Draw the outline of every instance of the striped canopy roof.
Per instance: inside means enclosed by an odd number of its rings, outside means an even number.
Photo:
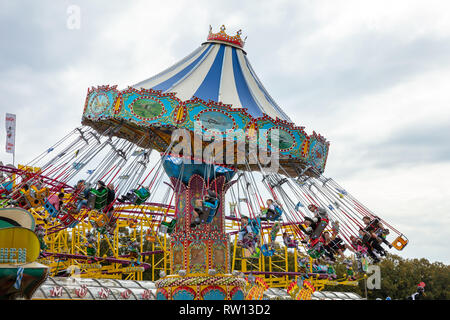
[[[224,41],[208,40],[186,57],[171,67],[156,75],[132,86],[137,89],[143,88],[147,89],[160,90],[164,93],[174,92],[179,99],[184,101],[196,97],[208,102],[210,100],[230,105],[234,108],[245,108],[249,114],[256,118],[261,117],[265,114],[274,119],[279,119],[292,122],[289,117],[285,114],[272,98],[264,87],[251,66],[246,54],[240,47]]]

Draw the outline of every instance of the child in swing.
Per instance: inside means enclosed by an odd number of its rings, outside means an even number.
[[[363,245],[363,246],[367,248],[367,252],[372,259],[374,263],[376,263],[380,262],[380,258],[376,255],[374,251],[375,251],[382,256],[386,256],[386,253],[382,247],[381,247],[376,239],[371,237],[370,233],[369,233],[365,230],[361,228],[360,230],[359,228],[359,237]]]
[[[63,192],[59,192],[56,196],[56,194],[54,194],[51,195],[47,198],[49,202],[58,212],[63,204],[64,193]]]
[[[336,261],[336,257],[334,256],[338,255],[343,259],[345,259],[344,251],[347,249],[351,250],[352,252],[356,252],[352,247],[344,243],[343,239],[338,236],[337,233],[330,234],[327,230],[323,234],[325,241],[325,246],[324,244],[325,252],[325,256],[330,260],[334,262]]]
[[[283,241],[286,246],[286,247],[291,248],[297,248],[298,246],[298,241],[293,239],[285,232],[283,232]]]
[[[316,206],[311,203],[308,207],[309,210],[314,213],[314,218],[306,217],[303,223],[306,227],[305,229],[302,224],[299,224],[300,229],[310,238],[319,238],[328,223],[328,215],[325,209]],[[320,225],[322,221],[322,226]],[[321,230],[318,228],[321,227]]]
[[[217,199],[217,195],[213,190],[208,190],[208,194],[203,200],[199,199],[195,200],[195,207],[193,213],[193,221],[189,227],[194,228],[200,224],[205,223],[210,213],[216,214],[217,208],[213,209],[216,205]],[[215,212],[211,212],[212,209]]]
[[[248,235],[253,233],[251,226],[249,225],[249,221],[248,217],[243,216],[241,219],[241,228],[239,232],[238,233],[238,243],[237,241],[238,246],[243,246],[244,242],[244,237]]]
[[[238,238],[237,245],[245,248],[250,250],[252,258],[253,257],[259,256],[258,250],[255,246],[257,242],[257,235],[254,233],[249,221],[248,217],[243,216],[241,219],[241,228],[239,232],[238,233]]]
[[[266,215],[265,217],[261,217],[261,220],[267,220],[274,221],[278,220],[282,213],[282,210],[280,205],[278,202],[271,199],[269,199],[266,201],[267,207]]]
[[[305,221],[307,226],[309,220],[309,227],[311,227],[312,231],[310,235],[309,235],[311,240],[315,240],[321,238],[322,234],[329,222],[328,214],[324,208],[318,207],[316,205],[310,204],[308,207],[309,210],[314,213],[314,217],[308,220],[306,218]]]

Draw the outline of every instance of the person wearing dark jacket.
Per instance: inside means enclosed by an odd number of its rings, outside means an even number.
[[[423,299],[424,294],[425,296],[424,291],[425,284],[426,283],[422,282],[418,285],[417,292],[413,294],[412,295],[407,297],[407,300],[418,300]]]
[[[110,183],[107,187],[108,192],[107,197],[106,206],[104,210],[104,211],[107,215],[110,218],[112,214],[114,207],[113,208],[113,203],[115,199],[115,194],[114,185]]]
[[[383,242],[384,243],[390,248],[392,248],[392,246],[382,235],[383,233],[388,232],[388,230],[383,228],[383,226],[380,221],[381,220],[377,217],[373,218],[372,220],[369,216],[365,216],[364,218],[363,216],[363,222],[367,226],[363,229],[370,233],[371,236],[376,239],[379,243]]]
[[[363,244],[367,249],[367,252],[370,256],[373,259],[374,263],[378,263],[380,260],[378,256],[372,251],[375,250],[381,255],[386,255],[385,251],[380,245],[376,239],[372,237],[371,236],[368,232],[361,228],[360,230],[359,228],[359,236]]]

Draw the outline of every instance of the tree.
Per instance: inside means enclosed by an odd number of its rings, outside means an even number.
[[[404,259],[397,255],[390,254],[379,263],[381,271],[381,289],[377,290],[368,290],[368,299],[374,299],[379,298],[384,299],[387,297],[394,299],[402,300],[416,292],[418,284],[423,281],[426,285],[424,299],[437,300],[446,300],[450,299],[450,266],[444,264],[440,262],[431,263],[426,259]],[[361,296],[365,296],[365,282],[362,280],[358,288],[339,287],[327,288],[327,290],[342,291],[353,291]]]

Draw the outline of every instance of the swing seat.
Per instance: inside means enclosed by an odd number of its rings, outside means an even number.
[[[255,259],[259,259],[260,253],[260,251],[258,247],[257,248],[256,246],[255,251],[254,253],[249,255],[248,258]]]
[[[32,196],[31,191],[30,189],[26,191],[23,189],[20,190],[20,191],[24,196],[28,205],[33,208],[41,206],[43,206],[43,202],[39,200],[39,199]]]
[[[304,205],[300,202],[298,202],[295,207],[296,212],[297,211],[301,208],[299,207],[304,207]]]
[[[261,222],[260,218],[258,217],[259,218],[249,219],[249,222],[248,222],[251,228],[253,233],[255,234],[259,234],[260,230]]]
[[[394,240],[391,244],[393,247],[400,251],[403,250],[403,249],[408,243],[409,242],[407,238],[402,234]]]
[[[270,257],[274,255],[275,251],[276,250],[270,249],[268,248],[267,244],[265,244],[261,246],[261,251],[265,257]]]
[[[207,218],[206,223],[211,223],[213,219],[216,214],[219,205],[219,201],[217,198],[214,203],[214,204],[207,202],[203,203],[205,204],[203,205],[209,209],[209,213]]]
[[[324,251],[323,247],[321,246],[315,246],[310,249],[307,250],[307,253],[311,258],[316,259],[320,258],[323,255]]]
[[[284,242],[284,243],[287,248],[297,248],[298,246],[298,241],[294,240],[289,241],[291,242],[287,241]]]
[[[7,199],[3,200],[0,200],[0,208],[6,208],[9,204],[9,200]]]
[[[319,238],[322,234],[322,233],[325,229],[328,224],[329,221],[324,219],[322,219],[317,227],[314,231],[315,232],[311,235],[311,239],[313,239],[314,240]]]
[[[96,248],[94,247],[87,247],[86,251],[88,256],[95,256],[96,250]]]
[[[42,189],[38,189],[33,185],[32,184],[31,189],[33,189],[35,194],[35,198],[39,200],[41,204],[42,204],[44,200],[49,194],[49,189],[46,187],[40,188]]]
[[[101,228],[102,227],[104,227],[107,223],[109,219],[108,218],[106,215],[107,214],[101,214],[98,218],[94,219],[94,221],[97,225],[97,226]]]
[[[313,272],[316,273],[328,273],[328,266],[324,265],[316,265],[314,266],[313,267]]]
[[[276,222],[273,226],[271,231],[270,234],[272,241],[274,241],[277,235],[277,234],[281,227],[279,222]]]
[[[0,193],[8,193],[12,191],[13,189],[13,183],[11,182],[7,182],[0,184]]]
[[[138,224],[137,221],[138,220],[132,220],[128,222],[129,227],[132,228],[136,228]]]
[[[60,221],[65,227],[72,228],[76,226],[76,225],[80,222],[73,217],[73,216],[68,213],[64,213],[59,217]]]
[[[278,214],[280,216],[281,216],[283,212],[281,208],[277,206],[276,205],[275,210]]]
[[[136,195],[136,200],[135,204],[139,205],[143,203],[150,197],[150,193],[149,193],[148,189],[144,188],[140,188],[139,190],[136,190],[132,192]]]
[[[177,219],[173,219],[169,222],[164,222],[166,221],[161,222],[160,229],[161,232],[164,233],[171,234],[173,231],[175,227]]]
[[[52,218],[56,218],[57,217],[59,213],[57,209],[47,200],[49,199],[45,199],[44,202],[44,208]]]
[[[88,203],[88,207],[92,209],[96,209],[98,210],[102,209],[106,206],[108,191],[106,188],[99,191],[95,189],[91,189],[89,193]]]

